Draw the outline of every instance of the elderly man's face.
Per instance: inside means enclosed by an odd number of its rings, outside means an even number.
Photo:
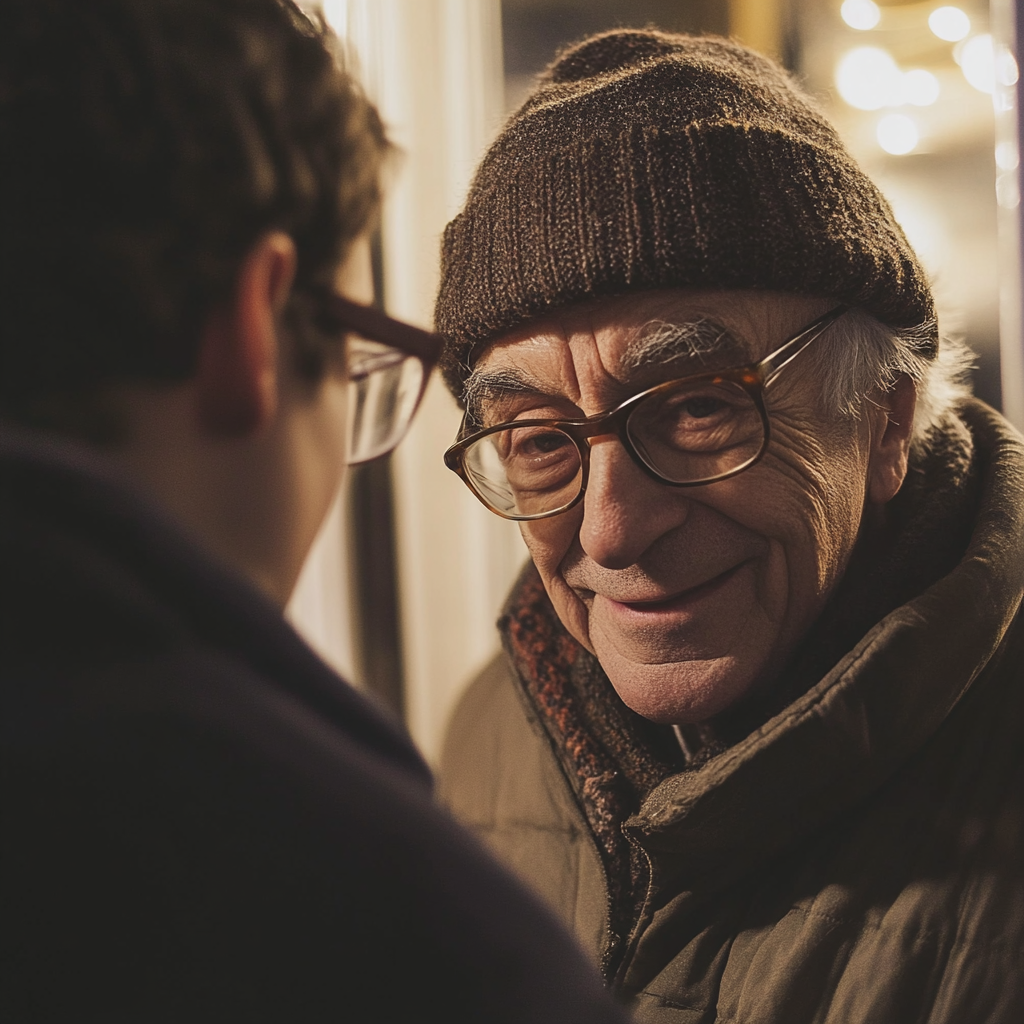
[[[522,524],[524,537],[558,615],[572,634],[597,656],[625,704],[654,721],[683,723],[704,720],[732,705],[757,683],[773,675],[818,614],[845,569],[860,528],[866,503],[883,504],[897,491],[905,470],[909,423],[892,424],[884,400],[866,404],[857,419],[823,409],[813,346],[783,372],[767,394],[773,439],[761,462],[729,480],[681,489],[660,483],[641,471],[614,436],[593,438],[589,484],[583,503],[557,517]],[[474,378],[500,420],[533,417],[575,418],[599,414],[653,384],[695,373],[758,361],[833,304],[822,299],[748,292],[664,291],[611,300],[566,310],[515,332],[489,346],[476,364]],[[688,332],[702,355],[658,325],[698,325]],[[912,417],[913,400],[903,388],[903,413]]]

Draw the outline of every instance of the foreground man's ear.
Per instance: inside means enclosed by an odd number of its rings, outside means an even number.
[[[867,483],[867,497],[869,502],[882,506],[893,498],[899,490],[906,475],[916,406],[916,388],[910,377],[902,374],[889,390],[876,390],[867,398],[881,422],[878,429],[873,432]]]
[[[198,416],[202,428],[211,435],[222,437],[242,437],[258,432],[274,418],[277,410],[279,387],[279,350],[278,319],[289,297],[297,262],[296,247],[290,236],[282,232],[272,232],[261,237],[249,251],[240,268],[233,293],[225,303],[210,314],[202,332],[196,378]]]

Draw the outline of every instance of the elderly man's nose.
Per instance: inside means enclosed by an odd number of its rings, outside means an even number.
[[[590,559],[605,568],[621,570],[637,563],[648,547],[669,530],[685,522],[689,505],[677,492],[653,479],[637,466],[617,439],[607,438],[592,445],[589,479],[584,500],[584,513],[579,535],[581,547]]]

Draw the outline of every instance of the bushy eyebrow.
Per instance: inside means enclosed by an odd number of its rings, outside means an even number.
[[[704,363],[712,353],[726,363],[742,362],[749,357],[745,344],[721,324],[709,318],[702,318],[697,320],[678,324],[661,321],[651,321],[638,331],[636,336],[628,343],[620,360],[621,369],[628,374],[683,358],[696,359]]]
[[[745,362],[749,355],[745,344],[718,322],[707,318],[678,324],[661,321],[652,321],[644,325],[628,343],[620,360],[620,368],[627,378],[639,372],[683,358],[700,360],[703,364],[713,352],[716,361],[728,365]],[[498,401],[518,393],[557,398],[562,396],[542,380],[518,368],[504,367],[491,370],[474,370],[466,380],[463,395],[467,411],[472,421],[481,423],[481,407],[485,401]]]
[[[541,380],[516,368],[507,368],[474,370],[466,380],[463,393],[466,409],[471,419],[479,423],[481,404],[487,400],[496,400],[517,394],[530,394],[557,397],[556,393]]]

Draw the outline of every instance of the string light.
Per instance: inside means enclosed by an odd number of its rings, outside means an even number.
[[[994,90],[996,81],[995,74],[995,57],[992,38],[988,33],[972,37],[965,43],[959,53],[959,63],[964,76],[971,85],[980,92],[991,94]]]
[[[1001,170],[1015,170],[1019,164],[1019,160],[1018,149],[1016,143],[1012,141],[1002,141],[995,147],[995,159],[997,167]]]
[[[969,34],[971,26],[970,20],[966,13],[957,7],[953,6],[943,6],[933,11],[929,17],[928,24],[932,32],[939,38],[948,42],[957,42],[963,39]]]
[[[914,150],[919,142],[919,135],[917,127],[913,119],[903,114],[888,114],[879,121],[876,131],[876,136],[879,146],[886,152],[892,155],[904,155]]]
[[[841,8],[841,16],[846,24],[852,28],[863,31],[875,28],[880,21],[881,13],[878,5],[871,0],[845,0]]]
[[[876,110],[901,101],[903,77],[891,55],[884,50],[876,47],[859,47],[847,53],[838,64],[836,72],[836,85],[841,96],[850,105],[862,110]]]

